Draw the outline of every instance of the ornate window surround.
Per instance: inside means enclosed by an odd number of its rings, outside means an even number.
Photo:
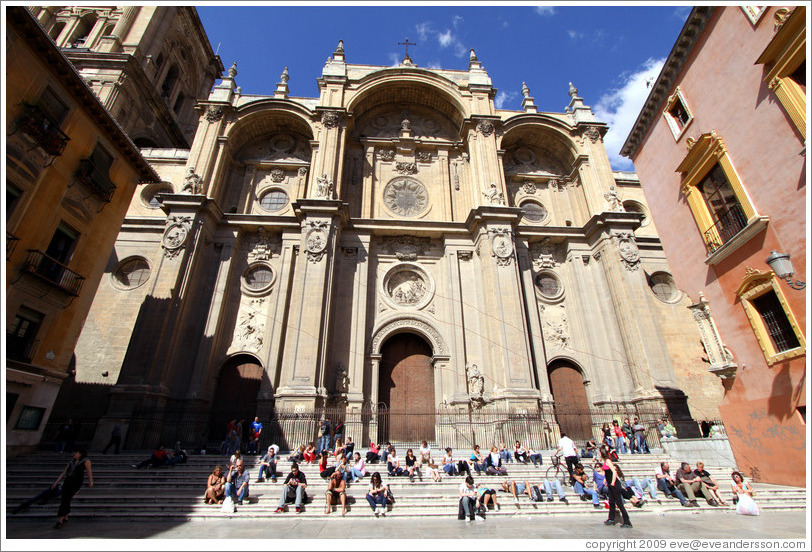
[[[771,366],[778,362],[806,355],[806,345],[803,333],[791,309],[787,303],[776,276],[771,272],[762,272],[748,267],[747,272],[741,284],[735,294],[740,300],[768,364]],[[800,346],[783,352],[777,352],[774,348],[766,327],[759,312],[751,302],[771,290],[775,293],[795,334]]]
[[[681,190],[687,200],[703,239],[708,246],[711,242],[720,243],[721,239],[714,227],[714,223],[710,211],[703,198],[698,186],[707,173],[718,163],[725,174],[747,219],[747,226],[733,237],[709,254],[705,261],[706,264],[715,265],[763,230],[769,221],[769,217],[758,214],[737,174],[727,151],[724,141],[713,130],[703,134],[695,140],[688,139],[689,152],[676,170],[682,174]]]
[[[806,95],[804,91],[790,76],[806,57],[806,35],[805,30],[806,10],[805,6],[797,6],[776,32],[772,39],[757,60],[755,64],[763,64],[767,70],[764,80],[773,91],[805,141],[806,137]]]
[[[767,6],[745,5],[747,6],[740,6],[740,8],[754,27],[755,27],[766,11]]]
[[[675,140],[678,141],[683,135],[694,119],[693,114],[688,105],[678,85],[673,94],[667,100],[662,114],[668,125]],[[688,115],[688,120],[682,126],[670,112],[678,102],[683,108]]]

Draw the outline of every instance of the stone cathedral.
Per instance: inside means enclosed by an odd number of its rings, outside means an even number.
[[[198,119],[188,147],[179,139],[140,150],[163,180],[139,185],[75,352],[75,380],[66,384],[60,405],[100,418],[96,441],[106,440],[112,422],[150,414],[169,424],[199,420],[200,432],[218,440],[228,419],[340,409],[348,423],[378,410],[420,421],[422,436],[446,445],[432,429],[443,413],[533,412],[580,439],[611,417],[599,418],[600,408],[644,408],[670,416],[677,423],[717,417],[722,388],[710,373],[686,295],[676,289],[636,174],[612,171],[602,139],[608,126],[596,120],[573,84],[569,84],[570,105],[558,113],[540,110],[526,85],[520,110],[497,109],[493,81],[472,49],[467,70],[427,69],[406,57],[399,65],[387,67],[348,63],[340,41],[319,77],[317,98],[290,97],[287,68],[268,95],[242,94],[235,63],[192,105]],[[363,428],[363,439],[402,441],[419,439],[407,424],[392,425],[382,435],[372,422]],[[132,435],[130,448],[155,444]],[[173,55],[196,51],[193,46],[173,48]],[[144,43],[141,54],[161,55]]]

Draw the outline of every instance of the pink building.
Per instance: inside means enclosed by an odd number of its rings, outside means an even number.
[[[720,376],[726,391],[720,410],[739,469],[758,482],[805,485],[806,413],[806,269],[809,231],[807,226],[806,93],[806,7],[790,9],[773,6],[718,7],[694,7],[621,151],[634,162],[677,283],[696,303],[692,306],[706,350],[710,370]],[[789,254],[796,273],[787,277],[779,266],[766,260]]]

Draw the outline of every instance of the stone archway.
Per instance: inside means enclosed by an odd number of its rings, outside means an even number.
[[[424,439],[434,440],[435,409],[434,370],[432,363],[432,349],[425,339],[413,333],[397,333],[386,340],[381,349],[378,384],[378,403],[383,406],[384,417],[379,422],[379,440],[397,442],[418,442]]]
[[[592,422],[589,402],[582,373],[575,364],[566,360],[557,360],[549,365],[548,370],[551,391],[553,396],[555,413],[561,432],[565,433],[575,441],[584,441],[593,436]]]
[[[238,354],[226,361],[222,367],[212,400],[209,429],[210,440],[218,442],[224,438],[227,423],[232,419],[245,419],[244,430],[256,414],[257,406],[257,398],[260,391],[264,369],[255,356],[246,354]]]

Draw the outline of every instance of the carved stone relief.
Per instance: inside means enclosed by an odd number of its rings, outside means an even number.
[[[339,112],[335,111],[326,111],[322,113],[321,122],[324,127],[329,129],[337,127],[340,123],[340,116]]]
[[[530,147],[521,146],[507,152],[504,157],[504,165],[506,174],[523,174],[547,176],[562,176],[570,171],[565,170],[561,162],[548,152],[529,148]]]
[[[195,166],[190,166],[184,178],[184,183],[181,190],[182,192],[192,194],[200,194],[202,187],[202,180],[201,176],[195,173]]]
[[[587,137],[592,143],[596,143],[601,140],[601,134],[597,127],[592,126],[588,126],[583,132],[582,136]]]
[[[320,262],[325,255],[329,237],[328,235],[330,220],[308,220],[306,224],[305,243],[305,251],[309,262],[316,263]]]
[[[541,241],[530,244],[530,254],[535,270],[554,268],[564,262],[565,253],[565,244],[554,243],[551,238],[545,236]]]
[[[410,328],[415,330],[427,337],[431,343],[436,355],[448,355],[448,349],[445,341],[437,330],[431,325],[419,319],[406,317],[397,319],[385,324],[379,329],[375,333],[371,343],[370,354],[379,354],[382,341],[396,330],[400,328]]]
[[[333,199],[333,184],[332,180],[328,179],[326,173],[316,179],[315,186],[312,197],[315,199]]]
[[[430,245],[430,239],[412,236],[390,236],[384,238],[384,243],[387,249],[390,254],[395,254],[400,261],[415,261],[419,255],[423,255]]]
[[[488,188],[482,192],[485,197],[488,201],[490,205],[505,205],[505,201],[503,192],[499,191],[495,183],[490,183]]]
[[[389,298],[399,305],[406,306],[413,306],[419,303],[425,295],[427,290],[427,285],[423,276],[416,271],[408,270],[403,270],[393,275],[389,280],[386,288]]]
[[[495,129],[493,122],[486,120],[481,120],[477,123],[476,128],[477,132],[485,137],[487,137],[494,133]]]
[[[264,298],[255,298],[241,306],[236,325],[232,342],[232,349],[236,350],[252,352],[259,352],[263,345],[265,325],[265,316],[262,312],[264,303]]]
[[[469,396],[472,403],[476,406],[481,406],[484,401],[484,376],[478,366],[469,362],[466,365],[466,376],[468,387]]]
[[[455,136],[449,125],[428,112],[412,112],[394,112],[382,113],[363,120],[359,121],[357,133],[369,137],[394,138],[405,132],[416,138],[454,140]]]
[[[570,343],[570,332],[567,319],[566,312],[563,305],[540,307],[543,313],[544,327],[543,334],[545,341],[550,347],[560,349],[565,349],[569,347]]]
[[[282,182],[285,178],[285,171],[280,168],[273,168],[270,173],[272,181],[278,183]]]
[[[270,260],[274,254],[279,254],[281,247],[281,236],[278,234],[272,234],[263,228],[259,228],[256,234],[246,236],[245,241],[245,245],[249,262]]]
[[[511,230],[506,228],[494,229],[490,230],[492,245],[492,257],[494,257],[498,266],[510,266],[514,254],[513,239]]]
[[[340,362],[338,362],[336,370],[336,374],[335,389],[336,393],[343,395],[347,393],[349,389],[349,385],[350,381],[348,375],[347,368]]]
[[[396,170],[398,174],[405,175],[413,174],[417,173],[417,168],[416,163],[412,162],[396,162]]]
[[[389,182],[386,186],[383,192],[383,199],[386,206],[391,212],[404,217],[415,217],[423,213],[428,206],[428,193],[424,185],[415,179],[407,177],[400,177]]]
[[[192,218],[187,216],[171,216],[167,218],[165,230],[162,239],[162,247],[166,258],[173,258],[177,256],[183,248],[188,238],[192,223]]]
[[[376,152],[377,156],[381,161],[390,162],[394,160],[395,156],[395,151],[392,149],[377,149]]]
[[[433,159],[432,153],[429,151],[418,151],[416,155],[418,161],[424,163],[431,163]]]
[[[631,271],[637,270],[640,265],[639,250],[632,232],[622,232],[614,235],[621,260],[627,269]]]
[[[527,181],[520,188],[521,192],[527,195],[533,195],[537,192],[537,187],[535,183]]]

